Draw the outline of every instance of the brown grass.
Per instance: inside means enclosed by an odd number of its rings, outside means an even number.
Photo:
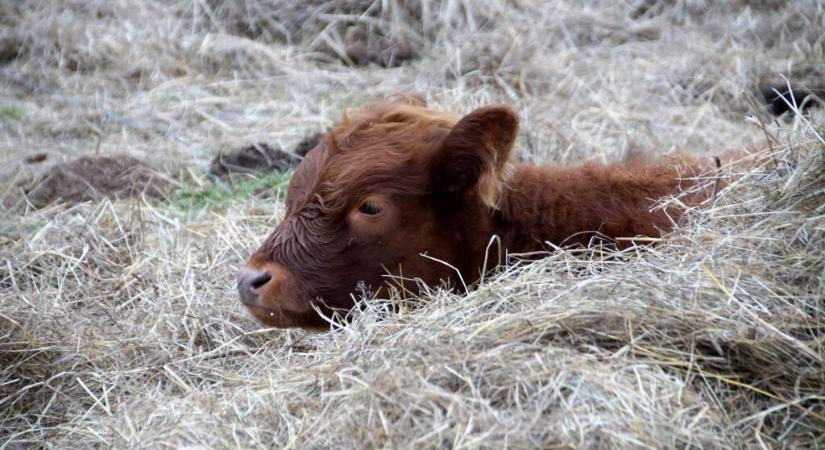
[[[825,6],[819,1],[588,0],[578,1],[312,1],[302,6],[282,0],[208,1],[0,1],[0,306],[0,447],[103,448],[503,448],[721,448],[825,448],[825,114],[772,118],[750,96],[758,82],[825,70]],[[348,326],[322,334],[259,329],[237,302],[233,279],[238,266],[280,218],[284,206],[272,197],[250,196],[194,209],[144,197],[33,209],[22,192],[53,164],[82,156],[128,154],[160,168],[183,185],[210,186],[204,172],[218,151],[263,142],[286,149],[337,120],[342,110],[398,91],[423,91],[435,107],[461,112],[492,102],[507,102],[517,109],[523,121],[517,144],[519,157],[535,162],[566,163],[584,159],[617,160],[633,152],[656,154],[678,151],[709,155],[750,147],[754,152],[749,170],[724,167],[719,175],[732,182],[662,242],[618,254],[597,250],[556,250],[535,264],[514,263],[466,297],[433,289],[420,304],[393,307],[399,300],[368,301]],[[378,47],[401,41],[411,43],[419,58],[396,68],[350,66],[318,49],[345,45],[355,38]]]

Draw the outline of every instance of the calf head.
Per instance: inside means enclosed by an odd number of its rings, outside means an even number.
[[[269,326],[315,328],[329,326],[315,309],[327,316],[332,310],[350,310],[359,287],[375,293],[393,286],[417,293],[417,282],[400,283],[400,279],[417,279],[429,285],[444,283],[460,287],[458,272],[467,284],[476,279],[491,232],[493,215],[517,129],[517,117],[507,106],[482,107],[457,121],[447,115],[430,111],[419,98],[404,99],[372,105],[345,117],[305,157],[296,170],[288,186],[285,217],[238,274],[238,284],[241,300],[259,321]]]

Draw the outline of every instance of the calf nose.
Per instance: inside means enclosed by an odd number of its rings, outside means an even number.
[[[256,306],[259,304],[260,296],[258,289],[267,284],[272,278],[271,274],[267,271],[258,271],[246,269],[242,269],[238,277],[238,281],[237,285],[240,297],[242,303],[252,306]]]

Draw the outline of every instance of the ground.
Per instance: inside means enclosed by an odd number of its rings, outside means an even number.
[[[0,448],[111,448],[459,448],[825,447],[825,115],[820,108],[765,108],[763,87],[792,85],[816,94],[825,80],[825,5],[821,1],[707,0],[449,1],[286,0],[207,1],[0,0],[0,376]],[[324,333],[263,329],[239,305],[234,285],[237,268],[283,216],[282,193],[299,150],[353,107],[400,92],[420,92],[432,107],[461,114],[494,102],[511,104],[521,118],[515,158],[534,163],[570,164],[585,160],[617,161],[632,155],[685,153],[708,156],[740,151],[745,161],[720,168],[718,195],[689,213],[672,233],[655,243],[618,253],[602,249],[549,249],[547,258],[532,264],[513,262],[463,297],[433,288],[416,303],[387,298],[367,301],[349,324]],[[234,155],[268,170],[234,177],[220,155]],[[95,167],[72,188],[67,169]],[[78,195],[35,195],[44,186]]]

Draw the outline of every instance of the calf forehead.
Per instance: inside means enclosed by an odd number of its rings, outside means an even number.
[[[427,177],[430,162],[438,147],[438,141],[443,139],[448,133],[447,129],[432,127],[421,128],[397,127],[381,124],[349,137],[346,142],[340,143],[319,175],[326,187],[340,191],[346,195],[364,195],[372,192],[420,190],[426,188],[422,184]]]
[[[287,189],[286,202],[287,212],[292,212],[297,205],[305,200],[316,183],[320,170],[323,157],[323,150],[322,145],[318,145],[307,153],[301,163],[299,164],[291,178]]]
[[[295,172],[288,188],[287,199],[288,211],[304,201],[312,201],[313,195],[332,190],[339,195],[362,195],[371,190],[408,191],[414,185],[419,191],[426,175],[428,162],[449,132],[449,128],[437,125],[414,127],[390,123],[386,124],[376,124],[336,136],[334,131],[317,147],[308,153]]]

